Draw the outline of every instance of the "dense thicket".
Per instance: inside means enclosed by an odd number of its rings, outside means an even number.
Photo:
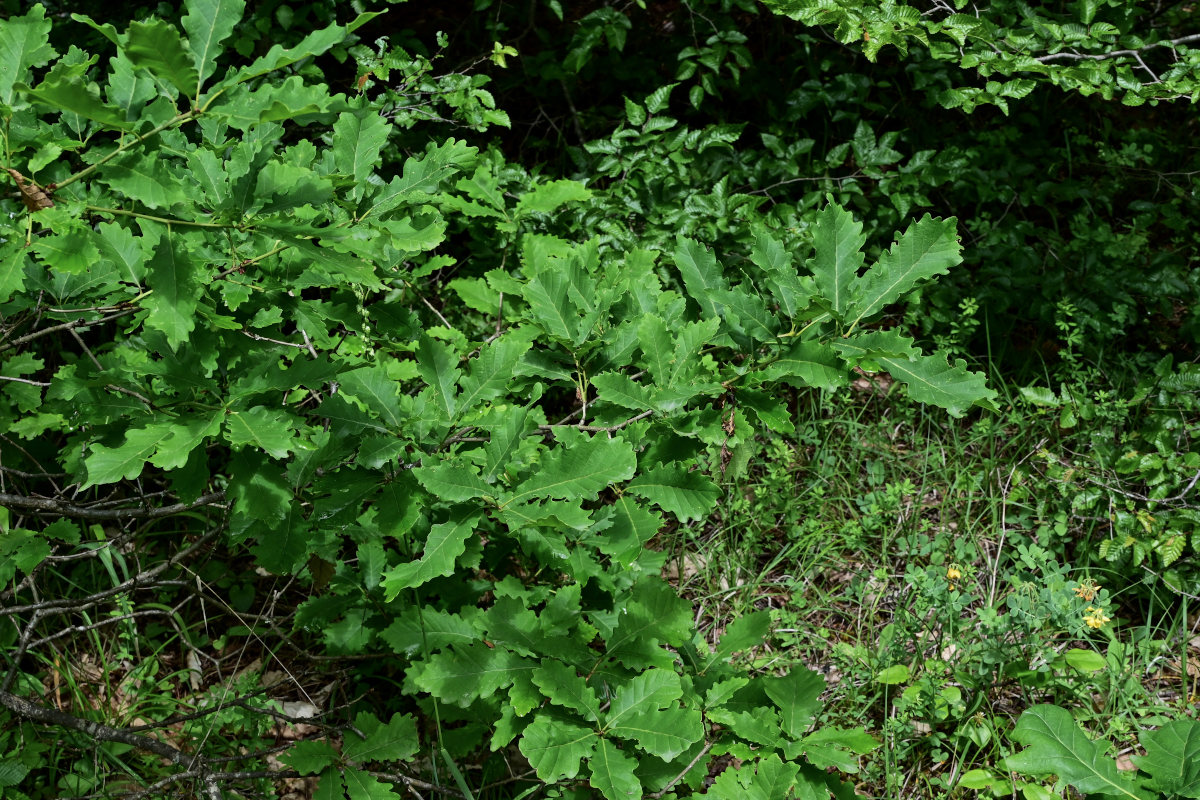
[[[903,720],[909,733],[997,707],[996,687],[1019,686],[1025,703],[1058,699],[1056,670],[1095,671],[1123,660],[1083,648],[1116,614],[1113,595],[1055,560],[1101,565],[1139,619],[1197,591],[1194,428],[1197,324],[1198,36],[1188,4],[1120,2],[949,4],[733,0],[431,4],[242,2],[0,3],[0,112],[10,188],[0,250],[0,703],[12,724],[0,735],[0,797],[284,795],[362,799],[404,796],[854,797],[859,761]],[[1011,404],[1054,419],[1036,447],[1043,480],[998,444],[977,487],[1004,473],[996,530],[954,550],[926,527],[906,545],[904,578],[930,629],[903,642],[894,627],[846,650],[894,708],[858,720],[826,709],[826,680],[796,657],[755,662],[772,635],[768,594],[719,613],[680,585],[713,528],[774,491],[801,491],[787,464],[841,429],[803,420],[864,376],[869,386],[949,414],[940,429],[1003,441],[1025,424]],[[1055,773],[1083,791],[1190,792],[1200,775],[1169,776],[1151,756],[1133,778],[1103,764],[1093,774],[1054,749],[1075,723],[1044,705],[994,728],[1008,770],[990,760],[971,786],[1001,795],[1007,772]],[[1145,752],[1188,761],[1196,728],[1181,719],[1142,739]],[[916,489],[872,487],[862,517],[897,515]],[[968,556],[993,564],[986,592],[960,592]],[[983,639],[946,648],[942,637],[969,619]],[[900,791],[892,772],[868,777],[856,791]],[[829,481],[802,484],[818,509]]]
[[[436,72],[471,70],[489,75],[488,89],[513,123],[507,131],[491,130],[487,140],[516,162],[591,181],[607,176],[597,156],[582,145],[606,139],[624,112],[624,97],[638,98],[676,80],[692,102],[672,111],[689,126],[739,125],[740,135],[726,152],[708,155],[689,190],[707,192],[723,177],[726,192],[753,194],[758,207],[813,206],[832,188],[863,217],[874,245],[881,246],[906,215],[923,208],[963,220],[965,266],[923,299],[918,323],[926,337],[947,337],[964,301],[977,301],[982,325],[965,345],[976,358],[1002,359],[1006,370],[1031,380],[1062,346],[1056,325],[1065,307],[1078,309],[1089,359],[1108,351],[1166,353],[1189,359],[1196,334],[1193,219],[1196,215],[1197,123],[1190,101],[1131,108],[1097,93],[1089,96],[1039,80],[1006,109],[985,102],[969,115],[944,96],[948,89],[985,90],[988,69],[964,69],[933,58],[917,41],[905,52],[886,46],[869,62],[858,47],[839,43],[836,29],[807,27],[752,2],[630,4],[627,8],[591,2],[558,6],[538,1],[477,3],[472,13],[435,3],[410,3],[366,24],[361,46],[440,55]],[[1144,50],[1142,67],[1109,82],[1118,85],[1168,83],[1166,71],[1182,59],[1153,44],[1194,35],[1187,3],[1045,3],[1032,6],[995,4],[984,18],[1012,24],[1014,15],[1078,26],[1081,20],[1114,24]],[[240,27],[231,46],[249,56],[335,20],[335,4],[253,3],[252,22]],[[348,90],[362,70],[357,60],[343,56],[321,63],[335,90]],[[151,13],[172,16],[170,6],[106,2],[100,15],[117,23]],[[505,70],[483,60],[497,41],[521,51]],[[1068,29],[1052,52],[1104,54],[1105,46],[1077,47]],[[53,11],[91,13],[86,4],[68,3]],[[1047,63],[1060,68],[1090,63],[1061,58]],[[1109,50],[1130,44],[1103,39]],[[448,34],[444,48],[435,41],[439,31]],[[1175,93],[1195,91],[1186,81]],[[363,11],[387,5],[362,3]]]

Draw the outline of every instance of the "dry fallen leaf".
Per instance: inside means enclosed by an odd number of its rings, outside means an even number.
[[[16,183],[23,201],[31,213],[54,206],[53,202],[43,189],[34,182],[30,181],[17,171],[11,168],[6,170]]]

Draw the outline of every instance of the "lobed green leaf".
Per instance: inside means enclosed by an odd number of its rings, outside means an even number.
[[[602,434],[588,438],[584,436],[572,445],[555,447],[542,461],[537,472],[503,497],[502,503],[505,507],[515,502],[544,497],[565,499],[570,498],[594,499],[599,491],[609,486],[630,479],[636,468],[636,458],[630,445],[619,437],[608,437]]]
[[[1034,705],[1022,714],[1012,736],[1027,748],[1005,759],[1007,768],[1029,775],[1056,774],[1082,793],[1095,793],[1102,796],[1150,800],[1154,796],[1128,777],[1121,775],[1113,759],[1105,757],[1102,746],[1088,737],[1066,710],[1051,705]]]
[[[719,487],[701,472],[690,470],[676,463],[655,466],[638,475],[625,487],[625,491],[644,498],[673,514],[682,522],[703,519],[712,511],[720,494]]]
[[[196,68],[196,57],[184,43],[178,29],[164,20],[152,19],[145,22],[132,22],[128,30],[123,51],[125,55],[135,67],[147,69],[157,77],[172,85],[185,97],[193,96],[199,85],[199,74]]]
[[[852,297],[852,286],[865,259],[862,250],[866,240],[862,230],[862,223],[855,220],[851,214],[836,204],[831,203],[818,214],[813,231],[815,254],[808,264],[821,296],[829,302],[832,311],[840,318],[844,318],[851,307]]]
[[[428,535],[421,559],[398,565],[385,572],[382,582],[386,599],[391,602],[402,590],[418,587],[437,577],[445,577],[454,573],[456,559],[465,552],[467,539],[473,534],[477,517],[467,516],[434,525]]]
[[[188,13],[182,18],[182,27],[187,34],[190,48],[194,55],[193,67],[197,75],[197,83],[194,88],[194,96],[199,97],[203,81],[214,73],[216,59],[224,49],[222,44],[233,32],[245,13],[245,0],[187,0],[185,7]]]

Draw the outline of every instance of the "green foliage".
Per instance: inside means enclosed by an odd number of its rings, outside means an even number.
[[[943,106],[971,111],[979,105],[994,104],[1009,113],[1009,99],[1023,99],[1043,82],[1086,95],[1097,94],[1107,100],[1119,97],[1125,105],[1136,106],[1155,101],[1198,97],[1197,67],[1200,63],[1192,46],[1198,35],[1175,36],[1177,27],[1186,22],[1186,11],[1177,8],[1146,28],[1136,4],[1085,2],[1054,9],[1011,2],[994,3],[983,13],[968,12],[966,0],[956,0],[924,13],[919,8],[887,0],[830,3],[823,0],[765,0],[767,7],[810,25],[829,27],[842,44],[858,43],[866,57],[874,62],[885,47],[894,47],[904,56],[912,45],[923,46],[934,60],[953,62],[963,69],[974,69],[987,80],[985,87],[955,87],[943,89],[938,98]]]
[[[1200,794],[1200,770],[1195,759],[1200,752],[1200,724],[1193,720],[1176,720],[1159,729],[1143,733],[1140,738],[1147,755],[1132,758],[1138,770],[1135,774],[1120,773],[1114,759],[1104,755],[1106,741],[1092,741],[1066,710],[1050,705],[1037,705],[1023,712],[1013,736],[1027,748],[1005,759],[1007,768],[1029,776],[1052,773],[1084,795],[1090,797],[1153,798],[1157,797],[1192,798]]]
[[[972,364],[984,334],[1009,344],[1012,306],[1054,333],[1053,389],[1028,389],[1022,410],[1057,425],[1043,459],[1058,496],[1014,466],[1000,507],[1001,541],[988,589],[935,546],[911,543],[903,578],[911,599],[868,645],[839,643],[893,757],[968,741],[981,751],[998,726],[977,721],[995,685],[1068,693],[1120,657],[1054,642],[1106,628],[1107,593],[1084,598],[1066,566],[1081,514],[1112,516],[1113,532],[1095,551],[1111,565],[1161,568],[1168,587],[1187,592],[1197,545],[1186,497],[1200,465],[1186,439],[1194,374],[1162,366],[1131,401],[1096,392],[1090,358],[1109,341],[1200,295],[1187,261],[1194,198],[1184,179],[1155,202],[1112,199],[1145,191],[1162,169],[1185,171],[1182,145],[1148,131],[1059,130],[1039,82],[1136,106],[1195,93],[1187,19],[1169,7],[1150,30],[1121,4],[1032,10],[1001,2],[978,16],[884,4],[771,3],[819,32],[730,0],[618,9],[482,3],[458,41],[439,34],[434,53],[372,12],[336,25],[334,2],[250,8],[238,0],[189,0],[180,21],[150,18],[117,26],[34,6],[0,25],[0,102],[7,167],[52,192],[53,206],[3,199],[10,223],[0,237],[0,464],[20,503],[0,520],[0,585],[17,586],[93,552],[119,582],[121,544],[97,546],[65,519],[47,525],[24,510],[118,513],[179,540],[213,528],[233,554],[221,579],[238,609],[263,576],[282,575],[303,597],[287,635],[330,657],[383,657],[359,677],[388,701],[281,753],[283,764],[318,780],[317,797],[399,797],[398,769],[454,784],[465,797],[491,787],[456,763],[522,763],[562,794],[850,797],[843,779],[876,744],[857,717],[831,724],[819,672],[755,658],[773,634],[751,591],[712,625],[664,577],[680,543],[707,538],[717,517],[761,548],[782,539],[805,559],[879,538],[885,564],[894,519],[907,519],[917,487],[875,480],[882,460],[855,456],[838,468],[804,460],[821,437],[796,417],[803,404],[866,382],[961,416],[1001,405]],[[1175,753],[1190,754],[1190,728],[1145,739],[1147,788],[1184,792],[1196,776],[1166,771]],[[0,785],[55,761],[1,738]],[[80,758],[63,790],[102,792],[104,766]],[[1009,126],[964,122],[957,112],[988,104],[1019,112]],[[836,490],[861,464],[872,486],[843,498]],[[806,468],[814,506],[790,503]],[[269,618],[246,624],[256,638],[280,635]],[[745,496],[729,489],[748,476],[761,481]],[[182,735],[209,742],[211,732],[193,724]],[[1149,398],[1172,412],[1133,413]],[[1190,317],[1169,328],[1186,341]],[[859,45],[876,66],[855,65]]]
[[[1072,539],[1078,539],[1078,548],[1137,582],[1162,582],[1171,592],[1186,592],[1195,581],[1199,540],[1194,534],[1196,514],[1188,499],[1200,466],[1200,457],[1186,432],[1196,408],[1196,372],[1193,364],[1174,365],[1172,357],[1166,355],[1126,393],[1088,388],[1083,382],[1063,386],[1057,393],[1040,386],[1022,388],[1022,400],[1038,414],[1052,415],[1062,432],[1063,444],[1039,452],[1042,470],[1056,491],[1041,498],[1042,515],[1054,522],[1045,526],[1058,548],[1067,549]],[[1090,449],[1086,460],[1072,455],[1084,439]],[[1105,534],[1094,539],[1078,533],[1097,529]]]
[[[451,760],[482,747],[518,747],[544,782],[585,782],[610,799],[676,789],[699,793],[711,759],[728,754],[744,764],[713,787],[713,793],[847,792],[826,766],[849,772],[875,743],[862,732],[814,729],[823,680],[800,667],[781,677],[744,676],[733,660],[766,637],[765,616],[748,616],[711,652],[693,626],[691,607],[658,577],[665,554],[647,546],[661,529],[706,518],[716,504],[729,443],[755,434],[731,414],[743,392],[757,417],[781,425],[780,390],[844,387],[852,368],[889,371],[919,398],[959,414],[994,397],[981,377],[878,325],[885,309],[960,261],[954,221],[918,220],[867,268],[859,224],[836,203],[816,217],[805,239],[784,240],[761,218],[750,251],[715,249],[694,236],[680,234],[672,245],[587,221],[615,199],[570,180],[542,181],[452,138],[390,163],[384,156],[394,131],[411,122],[390,117],[394,95],[334,94],[307,63],[341,44],[371,16],[318,30],[217,75],[243,5],[193,0],[180,28],[164,20],[137,21],[121,34],[87,20],[115,49],[110,73],[76,48],[38,75],[30,68],[52,57],[40,6],[6,29],[22,55],[6,115],[8,161],[23,166],[54,141],[58,155],[22,169],[54,187],[53,205],[12,215],[4,315],[29,333],[3,347],[0,432],[26,441],[14,463],[26,475],[44,461],[69,474],[75,505],[107,498],[140,505],[152,485],[186,505],[209,497],[228,501],[228,544],[250,548],[259,568],[311,582],[319,593],[301,607],[296,620],[338,654],[391,651],[404,662],[404,690],[417,710],[459,709],[478,726],[451,745],[438,722],[433,741]],[[300,772],[318,775],[324,796],[394,797],[365,765],[410,759],[423,744],[413,717],[360,715],[340,751],[311,740],[284,758]],[[34,571],[60,531],[13,528],[5,538],[7,579]],[[454,287],[462,306],[441,295],[440,273],[459,259],[452,232],[463,226],[503,257],[459,272]],[[48,334],[54,325],[82,327],[79,352],[63,348]],[[420,77],[428,67],[393,50],[385,67]],[[574,220],[569,237],[546,230],[555,215]],[[497,221],[490,233],[471,223],[480,217]],[[502,121],[465,115],[471,126]]]
[[[1108,370],[1146,369],[1165,347],[1182,359],[1195,336],[1200,285],[1187,260],[1196,243],[1189,221],[1197,215],[1195,154],[1173,132],[1189,124],[1190,103],[1152,100],[1135,110],[1069,89],[1065,94],[1044,87],[1021,98],[998,93],[1005,82],[1109,85],[1127,67],[1145,86],[1127,91],[1152,94],[1160,90],[1138,59],[1159,77],[1180,70],[1186,83],[1194,83],[1194,25],[1178,3],[1148,14],[1138,3],[1077,4],[1056,8],[1005,3],[954,17],[956,23],[1010,38],[967,37],[963,48],[939,31],[950,9],[918,9],[932,49],[898,30],[912,10],[880,3],[825,3],[812,28],[751,3],[708,0],[675,7],[623,8],[620,43],[598,36],[583,68],[563,78],[570,43],[581,28],[595,26],[599,17],[559,18],[543,3],[526,9],[499,3],[459,35],[461,58],[475,57],[499,39],[515,41],[526,54],[488,86],[503,107],[537,109],[529,133],[505,142],[524,158],[547,159],[591,184],[604,183],[612,205],[594,223],[608,235],[619,235],[618,218],[640,226],[641,243],[673,241],[678,232],[715,244],[750,242],[749,207],[770,217],[779,232],[806,229],[829,195],[859,216],[871,253],[912,215],[953,212],[960,218],[965,268],[954,271],[910,306],[908,322],[928,341],[957,341],[957,357],[991,360],[1020,383],[1040,379],[1040,357],[1053,363],[1061,347],[1055,323],[1060,300],[1074,304],[1084,336],[1078,352],[1091,361],[1123,353],[1131,363]],[[880,29],[908,39],[907,55],[887,46],[871,64],[861,57],[862,29],[845,45],[837,43],[837,15],[879,21]],[[720,42],[741,36],[750,65],[733,70],[705,67],[663,86],[711,38]],[[1122,35],[1088,49],[1076,44],[1074,24],[1119,27]],[[991,114],[963,116],[962,108],[991,99],[1009,106],[1012,117],[997,125]],[[976,329],[953,331],[966,298],[978,303]],[[999,76],[1014,60],[1047,58],[1032,70]],[[945,110],[937,101],[950,94],[966,98],[964,106]],[[696,94],[708,98],[696,112],[679,106]],[[983,59],[976,67],[959,68],[963,55]]]
[[[1092,633],[1110,634],[1109,593],[1090,579],[1075,579],[1037,545],[1018,545],[1019,563],[1006,567],[1010,585],[993,591],[986,586],[986,577],[940,553],[949,562],[922,568],[910,565],[904,578],[905,601],[882,631],[874,648],[841,644],[838,648],[877,690],[874,700],[885,708],[883,733],[894,757],[905,763],[918,758],[924,749],[943,754],[956,746],[980,747],[993,737],[991,725],[981,720],[991,693],[1011,681],[1024,691],[1072,697],[1110,670],[1109,660],[1092,646],[1064,648],[1056,643],[1064,634],[1077,642]],[[877,569],[872,580],[881,581],[886,573]]]

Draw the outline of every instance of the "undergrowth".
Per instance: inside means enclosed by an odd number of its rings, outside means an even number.
[[[865,758],[862,778],[870,796],[1007,796],[1054,796],[1049,785],[1031,784],[1005,771],[1005,758],[1021,748],[1013,729],[1024,710],[1040,703],[1069,708],[1093,733],[1138,751],[1138,732],[1194,715],[1200,644],[1191,593],[1178,590],[1147,562],[1138,570],[1126,559],[1103,557],[1124,540],[1116,518],[1101,521],[1073,512],[1084,475],[1065,476],[1058,452],[1091,477],[1139,497],[1140,486],[1096,456],[1140,436],[1139,427],[1177,414],[1183,426],[1195,425],[1191,394],[1170,391],[1180,380],[1164,365],[1156,378],[1091,392],[1102,406],[1087,413],[1120,420],[1120,425],[1076,431],[1020,387],[998,387],[1011,402],[999,413],[964,422],[947,421],[865,380],[853,395],[820,396],[798,404],[795,433],[761,442],[740,475],[727,480],[725,500],[709,523],[680,538],[678,571],[713,630],[748,607],[771,611],[775,636],[753,657],[755,667],[768,670],[796,659],[827,676],[829,723],[866,720],[885,746]],[[1170,480],[1172,495],[1195,476],[1181,461]]]

